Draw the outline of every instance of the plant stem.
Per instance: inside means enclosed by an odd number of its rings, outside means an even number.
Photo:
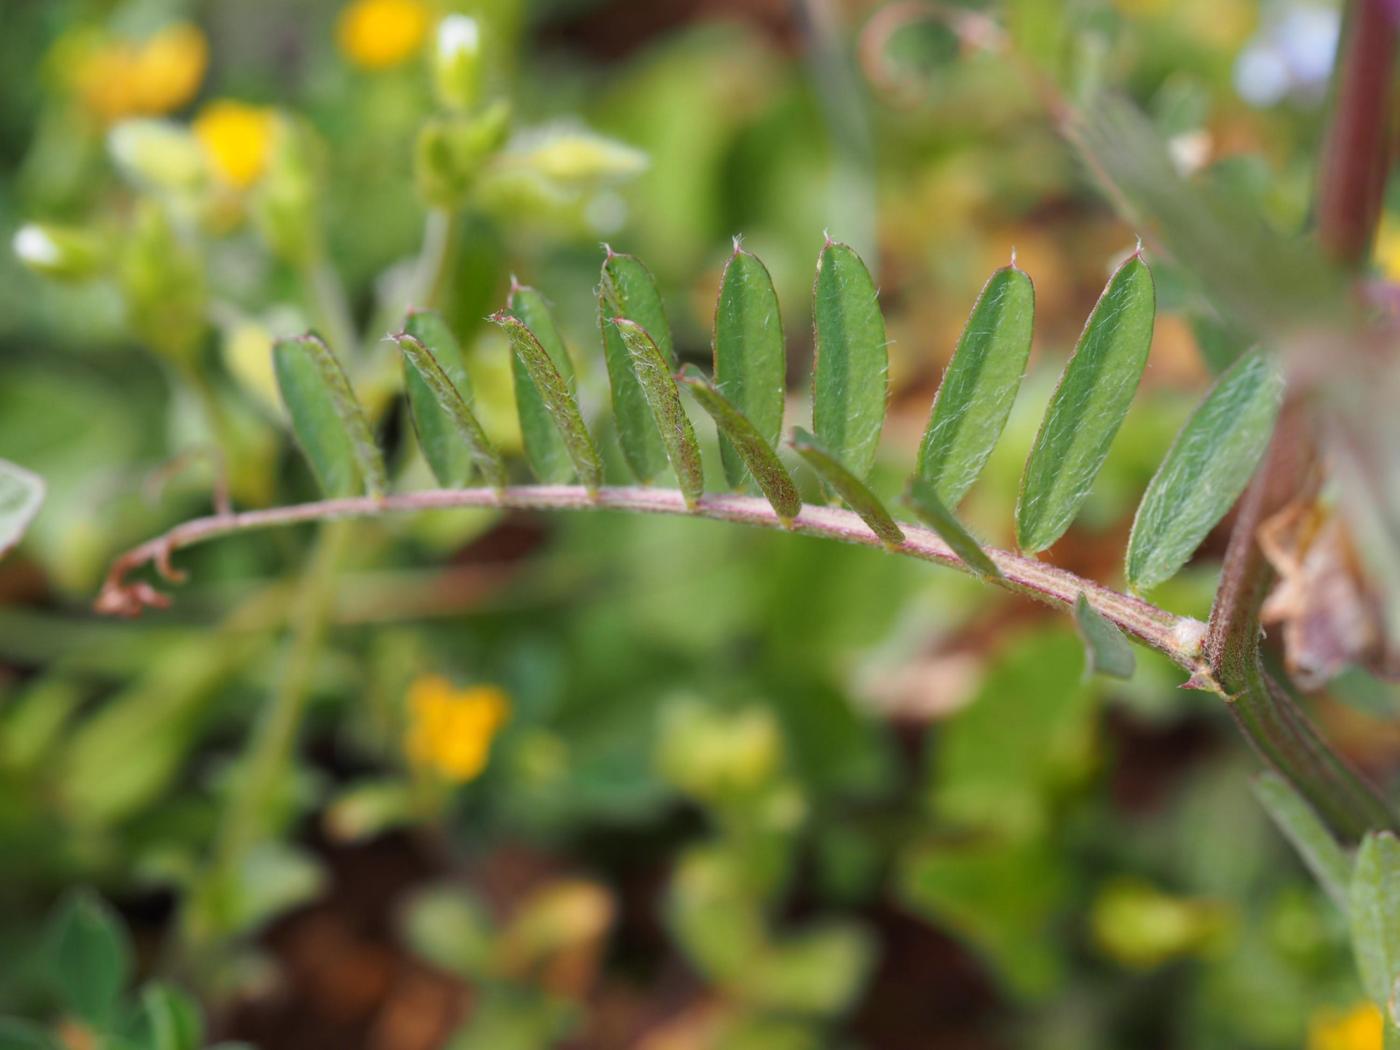
[[[315,325],[322,330],[326,342],[339,354],[348,358],[357,352],[358,344],[344,289],[334,268],[327,260],[321,258],[305,265],[302,270],[302,280]]]
[[[171,552],[234,533],[325,520],[452,508],[483,508],[559,510],[614,510],[689,516],[788,531],[886,550],[886,545],[853,512],[839,508],[806,505],[788,526],[763,498],[731,495],[705,495],[692,510],[679,491],[646,487],[605,487],[592,494],[583,486],[542,485],[505,488],[436,489],[389,496],[336,499],[190,520],[124,554],[113,566],[96,606],[100,611],[124,614],[138,613],[143,605],[164,604],[164,596],[154,594],[148,585],[127,581],[130,572],[150,563],[170,575],[169,559]],[[1063,608],[1072,608],[1080,593],[1086,594],[1096,610],[1132,637],[1166,655],[1194,674],[1206,670],[1201,649],[1207,626],[1191,617],[1182,617],[1031,558],[990,548],[986,551],[1005,578],[991,581],[1005,589]],[[901,523],[906,540],[890,549],[897,553],[970,572],[962,561],[934,531],[919,526]]]
[[[457,213],[441,208],[435,208],[429,211],[425,219],[423,241],[408,302],[405,307],[435,308],[441,302],[443,286],[455,249],[460,227]]]

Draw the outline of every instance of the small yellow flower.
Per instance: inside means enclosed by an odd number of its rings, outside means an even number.
[[[372,70],[386,69],[402,63],[418,51],[427,35],[431,20],[429,6],[421,0],[354,0],[341,13],[338,23],[338,42],[342,51],[355,65]]]
[[[222,180],[237,188],[247,188],[265,172],[279,124],[275,110],[230,100],[217,100],[205,106],[193,122],[192,130],[203,148],[212,168]]]
[[[1382,222],[1375,241],[1374,254],[1376,264],[1387,281],[1400,283],[1400,222],[1387,215]]]
[[[204,34],[193,24],[178,23],[166,26],[142,42],[106,39],[90,35],[73,38],[60,44],[59,59],[64,68],[69,69],[75,91],[87,109],[103,121],[110,122],[133,116],[150,116],[169,113],[193,99],[207,69],[208,47]]]
[[[1383,1019],[1380,1011],[1375,1005],[1368,1002],[1356,1006],[1347,1011],[1326,1010],[1317,1012],[1309,1025],[1308,1050],[1383,1050]]]
[[[413,682],[408,692],[409,724],[404,743],[406,755],[413,766],[436,774],[449,781],[463,783],[478,777],[486,765],[492,740],[509,715],[510,701],[506,693],[498,687],[486,685],[459,689],[441,676],[421,676]]]

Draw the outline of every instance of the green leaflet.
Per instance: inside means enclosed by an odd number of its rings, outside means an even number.
[[[575,472],[568,448],[522,356],[512,353],[512,370],[524,453],[534,475],[542,482],[567,482]],[[534,289],[512,281],[508,311],[530,329],[554,366],[569,395],[574,393],[575,374],[572,362],[542,295]]]
[[[20,541],[40,509],[45,495],[45,483],[39,476],[6,460],[0,459],[0,558]]]
[[[1362,987],[1389,1018],[1388,1025],[1396,1023],[1394,996],[1400,973],[1400,841],[1391,832],[1370,832],[1363,840],[1358,852],[1350,883],[1349,898],[1352,941]]]
[[[1131,403],[1146,364],[1152,336],[1155,311],[1155,293],[1151,273],[1139,255],[1133,255],[1113,274],[1091,315],[1053,395],[1025,467],[1016,508],[1017,539],[1022,550],[1032,554],[1052,545],[1067,529],[1087,496]]]
[[[873,281],[863,262],[851,247],[828,241],[820,253],[813,289],[813,320],[816,351],[813,379],[813,430],[826,449],[857,478],[865,478],[873,464],[886,411],[888,367],[885,327]]]
[[[204,1045],[203,1021],[198,1004],[184,992],[170,985],[156,981],[145,986],[141,994],[140,1030],[145,1038],[144,1045],[154,1050],[200,1050]]]
[[[581,483],[591,491],[596,491],[603,482],[602,464],[569,385],[560,372],[553,359],[528,326],[519,319],[504,312],[497,312],[489,320],[505,329],[511,341],[513,352],[528,373],[555,427],[561,436]]]
[[[1075,624],[1085,651],[1085,678],[1096,673],[1125,680],[1131,678],[1135,670],[1135,656],[1129,643],[1120,630],[1094,609],[1082,591],[1078,596],[1074,609]]]
[[[918,474],[932,486],[941,504],[955,508],[979,475],[1002,432],[1020,386],[1031,346],[1035,301],[1034,287],[1028,275],[1013,265],[997,270],[988,280],[974,306],[938,390],[918,455]]]
[[[757,257],[741,249],[736,240],[735,251],[725,268],[715,313],[713,350],[715,385],[722,396],[746,419],[770,450],[780,438],[784,411],[786,354],[778,299],[768,270]],[[736,449],[729,434],[721,427],[720,448],[726,477],[731,487],[741,487],[750,473],[748,457]]]
[[[789,473],[772,446],[747,417],[734,405],[692,364],[683,366],[677,378],[689,388],[698,403],[714,419],[722,438],[752,476],[780,519],[786,524],[790,523],[801,510],[801,498]]]
[[[402,352],[409,375],[423,387],[412,406],[415,426],[419,428],[420,438],[427,426],[438,427],[431,466],[445,485],[451,482],[439,472],[439,464],[450,465],[443,446],[452,438],[467,450],[489,484],[498,489],[505,487],[508,479],[504,462],[490,441],[463,395],[429,347],[406,331],[394,337]],[[424,441],[424,451],[427,456],[429,445]]]
[[[1181,429],[1149,485],[1138,509],[1127,548],[1126,571],[1129,585],[1144,591],[1169,579],[1185,564],[1210,530],[1226,514],[1248,482],[1267,447],[1281,403],[1284,381],[1280,370],[1270,361],[1258,353],[1242,356],[1221,377]]]
[[[933,529],[973,573],[986,578],[999,578],[1002,574],[978,543],[941,501],[934,486],[926,480],[916,476],[910,480],[906,501],[921,519]]]
[[[1349,910],[1348,889],[1351,881],[1352,864],[1350,859],[1306,800],[1294,790],[1284,778],[1273,772],[1263,772],[1252,781],[1255,796],[1282,833],[1288,839],[1318,882],[1343,912]]]
[[[293,430],[322,488],[328,496],[348,496],[356,493],[363,486],[373,496],[384,493],[386,482],[383,461],[363,411],[355,399],[348,380],[336,357],[319,337],[310,333],[299,337],[278,340],[273,347],[274,366],[279,389],[291,417]]]
[[[461,487],[469,482],[473,473],[473,460],[469,448],[461,437],[449,411],[442,407],[427,380],[414,365],[408,354],[403,353],[403,377],[410,415],[423,455],[439,484],[448,487]],[[473,403],[473,389],[460,346],[443,317],[432,311],[410,310],[403,330],[429,351],[467,406]]]
[[[817,473],[861,518],[888,547],[896,547],[904,542],[904,533],[875,494],[814,437],[801,428],[794,428],[791,440],[792,447]]]
[[[111,1020],[132,970],[132,951],[126,931],[113,911],[104,901],[87,891],[71,893],[51,923],[47,934],[49,978],[67,1009],[100,1031]]]
[[[704,488],[703,467],[698,446],[692,426],[684,411],[667,359],[644,327],[625,318],[617,317],[612,322],[621,336],[631,357],[633,371],[645,395],[687,505],[693,507],[702,495]]]
[[[669,370],[676,367],[670,331],[654,280],[644,265],[633,256],[615,253],[608,247],[601,274],[599,290],[599,319],[618,435],[626,461],[637,479],[646,483],[666,468],[667,450],[654,421],[649,403],[633,369],[632,358],[617,329],[609,323],[612,318],[622,317],[639,325],[651,334]]]

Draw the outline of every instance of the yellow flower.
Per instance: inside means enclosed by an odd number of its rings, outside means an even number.
[[[429,30],[430,14],[428,5],[422,0],[354,0],[341,13],[338,23],[338,42],[342,51],[355,65],[372,70],[386,69],[401,63],[413,55],[421,46]]]
[[[182,106],[195,96],[207,68],[208,48],[204,35],[194,24],[178,23],[166,26],[142,42],[102,39],[92,36],[73,38],[61,44],[58,57],[63,67],[71,71],[73,87],[87,109],[103,121],[110,122],[127,117],[165,114]]]
[[[256,181],[266,169],[278,127],[278,118],[274,110],[230,100],[217,100],[205,106],[193,122],[192,130],[203,148],[212,168],[222,180],[237,188],[246,188]]]
[[[406,755],[413,766],[458,783],[470,781],[479,775],[486,765],[492,740],[509,715],[510,701],[506,693],[498,687],[486,685],[459,689],[441,676],[421,676],[413,682],[408,692],[409,724],[404,743]]]
[[[1387,215],[1382,222],[1376,238],[1374,250],[1375,261],[1383,276],[1391,282],[1400,282],[1400,222]]]
[[[1360,1004],[1345,1012],[1333,1010],[1318,1011],[1309,1025],[1308,1050],[1383,1050],[1383,1019],[1380,1011],[1373,1003]]]

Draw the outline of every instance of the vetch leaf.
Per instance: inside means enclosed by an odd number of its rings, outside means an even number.
[[[1138,509],[1128,544],[1126,563],[1127,582],[1135,589],[1146,590],[1167,580],[1183,566],[1210,531],[1228,511],[1247,484],[1268,445],[1281,404],[1284,382],[1281,371],[1269,360],[1257,353],[1242,357],[1224,373],[1184,425],[1150,483]]]
[[[985,578],[999,578],[1002,574],[978,543],[941,501],[933,484],[917,476],[911,479],[905,500],[921,519],[930,526],[972,571]]]
[[[1371,832],[1364,838],[1358,851],[1350,883],[1349,896],[1352,942],[1363,989],[1382,1009],[1394,1024],[1397,1020],[1391,999],[1400,975],[1400,841],[1391,832]]]
[[[644,327],[625,318],[619,317],[612,321],[622,338],[631,357],[633,371],[644,393],[687,505],[693,507],[702,495],[704,487],[703,468],[699,449],[692,426],[684,411],[667,359]]]
[[[434,418],[430,410],[425,420],[436,420],[426,425],[440,428],[445,421],[456,437],[467,449],[489,484],[498,489],[507,485],[507,475],[504,463],[460,392],[430,349],[412,335],[405,332],[394,337],[404,355],[406,365],[421,383],[441,415]],[[420,393],[420,402],[415,408],[415,426],[421,425],[417,409],[427,400]]]
[[[644,484],[664,470],[667,462],[667,449],[658,430],[645,394],[635,373],[631,355],[623,341],[620,331],[609,322],[613,317],[622,317],[642,326],[651,336],[666,363],[668,375],[675,366],[670,331],[653,278],[644,265],[632,256],[616,253],[607,247],[599,287],[599,320],[619,440],[626,460],[633,474]]]
[[[1035,292],[1028,274],[1012,265],[995,271],[980,293],[939,386],[918,456],[918,475],[932,486],[938,499],[945,507],[956,507],[980,473],[1001,434],[1020,387],[1030,349],[1034,318]]]
[[[141,1023],[146,1045],[153,1050],[199,1050],[203,1045],[203,1023],[198,1004],[182,991],[164,983],[156,982],[145,986],[141,996]]]
[[[463,439],[450,412],[441,405],[430,384],[405,352],[403,358],[403,379],[411,420],[423,455],[437,481],[445,487],[462,487],[470,481],[474,470],[474,462],[469,445]],[[469,407],[473,400],[473,390],[463,353],[449,326],[441,315],[428,310],[410,310],[402,329],[428,350],[463,402]]]
[[[1155,293],[1151,273],[1139,254],[1132,255],[1112,276],[1092,313],[1052,397],[1024,470],[1016,510],[1017,539],[1022,550],[1032,554],[1052,545],[1070,525],[1089,492],[1135,394],[1149,355],[1155,312]]]
[[[43,479],[37,475],[6,460],[0,459],[0,558],[20,542],[37,514],[43,502],[46,489]]]
[[[801,499],[791,476],[768,440],[742,412],[732,403],[692,364],[683,366],[677,378],[689,388],[698,403],[714,419],[722,438],[737,457],[747,473],[751,474],[781,521],[789,525],[801,510]]]
[[[1349,907],[1349,887],[1352,875],[1352,861],[1310,805],[1284,778],[1273,772],[1263,772],[1254,779],[1253,790],[1257,799],[1298,853],[1306,866],[1334,902],[1345,913]]]
[[[132,966],[131,949],[124,926],[106,903],[88,891],[79,891],[69,896],[54,919],[49,932],[49,975],[68,1009],[99,1029],[110,1019],[131,973]]]
[[[888,512],[878,497],[816,438],[801,428],[794,428],[791,440],[792,447],[816,472],[861,518],[888,547],[896,547],[904,542],[904,533]]]
[[[567,482],[574,473],[574,466],[564,439],[522,356],[512,353],[512,364],[516,401],[525,456],[535,476],[542,482]],[[513,280],[508,305],[509,312],[529,328],[550,359],[567,393],[572,397],[575,387],[575,374],[573,364],[543,297],[536,289],[520,285]]]
[[[874,462],[886,409],[888,377],[888,358],[885,327],[873,281],[857,253],[847,245],[828,241],[820,252],[813,290],[813,319],[816,354],[813,373],[813,429],[818,440],[854,477],[865,478]]]
[[[1135,670],[1135,656],[1129,643],[1120,630],[1096,611],[1082,591],[1075,602],[1074,621],[1085,650],[1085,678],[1095,673],[1126,680],[1131,678]]]
[[[743,416],[770,449],[776,445],[781,433],[784,409],[786,354],[778,299],[768,270],[757,257],[743,250],[736,239],[734,253],[725,267],[714,318],[714,385],[723,398]],[[721,455],[728,484],[738,489],[750,474],[747,456],[738,450],[722,426],[720,440]]]
[[[569,385],[551,356],[528,326],[519,319],[504,312],[499,312],[490,319],[505,330],[510,338],[513,352],[528,373],[554,426],[560,435],[581,483],[591,491],[595,491],[603,482],[603,470],[599,455],[582,417],[576,400]]]
[[[310,333],[299,337],[278,340],[273,347],[274,366],[279,388],[289,412],[295,434],[323,490],[330,496],[352,495],[362,486],[372,494],[382,494],[386,487],[384,465],[367,420],[353,394],[348,379],[336,357],[317,335]]]

